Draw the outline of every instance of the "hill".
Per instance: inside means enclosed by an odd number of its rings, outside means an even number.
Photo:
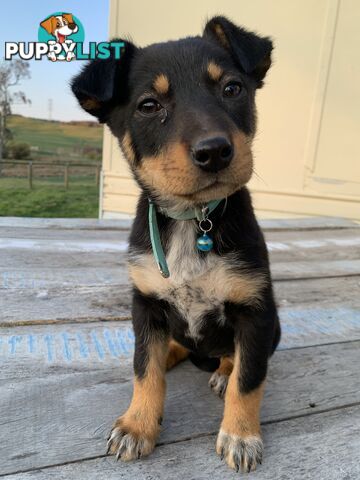
[[[64,155],[69,160],[73,159],[77,161],[84,158],[100,160],[101,156],[102,146],[103,127],[95,122],[85,121],[77,121],[68,122],[52,121],[21,116],[22,115],[13,115],[8,118],[7,125],[13,136],[13,140],[17,142],[25,142],[31,145],[32,151],[32,156],[34,159],[59,160],[64,160]]]

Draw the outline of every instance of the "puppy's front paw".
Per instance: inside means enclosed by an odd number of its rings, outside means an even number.
[[[263,443],[260,436],[255,435],[243,437],[225,432],[224,430],[220,430],[217,438],[216,447],[216,452],[220,455],[221,459],[225,459],[228,465],[237,472],[240,470],[246,472],[255,471],[257,463],[261,464],[263,452]]]
[[[210,378],[209,383],[210,388],[221,398],[224,398],[228,382],[229,376],[225,374],[217,373],[219,372],[215,371]]]
[[[134,421],[132,423],[127,419],[126,414],[122,417],[119,417],[111,431],[107,445],[107,454],[115,454],[117,460],[127,461],[141,458],[150,454],[154,449],[158,432],[148,433],[150,432],[142,432],[143,428]]]

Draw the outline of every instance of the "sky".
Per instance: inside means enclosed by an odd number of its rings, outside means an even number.
[[[0,37],[1,58],[5,57],[5,41],[20,42],[37,41],[38,30],[40,22],[53,13],[58,12],[72,13],[81,21],[85,31],[85,45],[92,41],[98,42],[108,40],[109,0],[64,0],[58,1],[50,0],[0,0],[0,18],[8,20],[1,22]],[[49,119],[49,99],[52,99],[52,119],[65,121],[78,120],[90,120],[95,118],[85,112],[79,107],[75,98],[72,94],[69,87],[69,81],[80,69],[85,60],[74,60],[70,62],[51,62],[46,57],[39,61],[29,60],[31,75],[31,79],[24,79],[19,86],[13,89],[23,91],[31,101],[31,105],[13,105],[13,112],[31,117]]]

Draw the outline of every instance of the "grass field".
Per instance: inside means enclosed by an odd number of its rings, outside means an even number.
[[[95,183],[95,170],[94,166],[77,168],[73,166],[68,189],[64,189],[64,177],[58,174],[62,168],[52,166],[39,168],[33,167],[33,190],[29,189],[28,181],[25,177],[27,170],[27,166],[7,166],[3,170],[3,176],[0,176],[0,216],[53,217],[81,217],[86,218],[98,216],[99,190]],[[103,127],[93,122],[64,122],[50,121],[14,115],[8,118],[7,125],[13,136],[14,142],[26,142],[32,146],[31,159],[35,161],[57,162],[76,163],[84,163],[98,165],[100,160],[92,158],[86,158],[85,154],[93,149],[101,157]]]
[[[17,115],[11,115],[7,121],[7,125],[14,137],[14,141],[19,142],[26,142],[37,149],[32,156],[47,157],[50,159],[55,156],[59,157],[64,156],[63,160],[69,160],[68,156],[73,157],[80,156],[79,150],[86,148],[102,149],[103,127],[95,122],[61,122],[30,118]]]
[[[29,189],[27,179],[0,178],[0,216],[12,216],[62,218],[70,218],[74,217],[85,218],[93,218],[98,216],[98,211],[99,193],[98,188],[94,183],[93,177],[72,178],[68,190],[64,188],[61,177],[53,177],[50,179],[34,180],[34,189]]]

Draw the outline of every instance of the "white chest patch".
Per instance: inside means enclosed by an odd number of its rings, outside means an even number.
[[[196,225],[194,221],[177,221],[171,235],[169,248],[166,258],[171,276],[166,279],[162,277],[151,254],[136,255],[131,257],[129,263],[130,276],[138,289],[145,294],[154,294],[159,298],[165,300],[175,307],[188,324],[188,335],[195,339],[198,338],[204,316],[209,312],[217,309],[219,313],[216,321],[221,324],[225,321],[224,308],[224,301],[236,301],[248,303],[252,303],[259,300],[260,290],[264,282],[261,274],[251,274],[246,269],[246,264],[240,265],[238,260],[235,265],[234,257],[230,255],[221,257],[211,252],[201,257],[196,247]]]

